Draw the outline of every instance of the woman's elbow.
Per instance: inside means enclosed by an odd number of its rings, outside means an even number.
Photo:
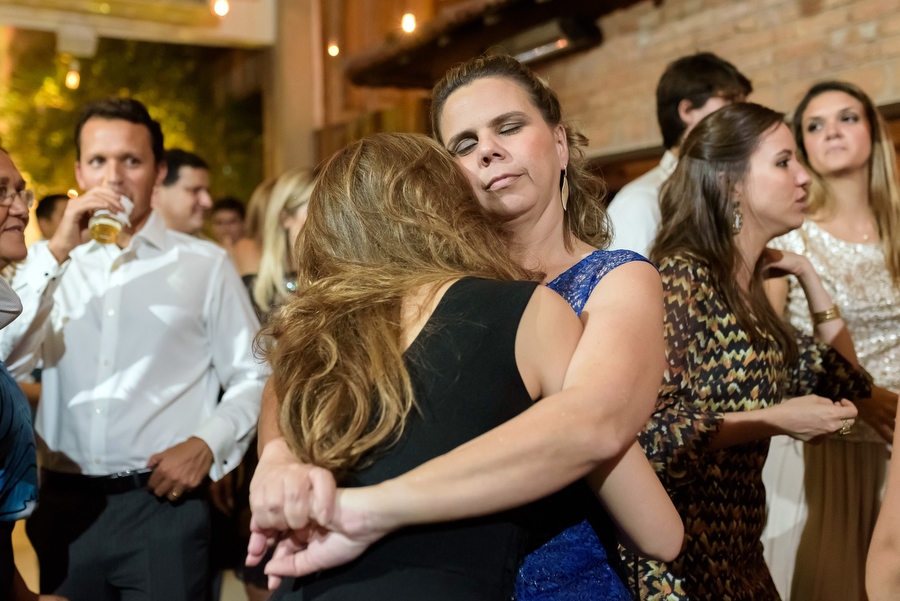
[[[676,524],[672,524],[660,538],[660,542],[651,557],[658,560],[667,562],[672,561],[681,553],[684,543],[684,527],[679,517]]]
[[[680,519],[673,522],[667,523],[648,532],[646,537],[638,540],[620,531],[618,538],[623,547],[629,551],[643,558],[666,562],[672,561],[681,553],[684,542],[684,528],[682,523]]]

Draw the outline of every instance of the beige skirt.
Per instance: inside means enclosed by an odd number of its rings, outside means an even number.
[[[768,521],[762,537],[766,559],[777,587],[785,601],[844,601],[865,600],[865,559],[883,494],[889,456],[887,446],[882,443],[844,441],[838,438],[830,438],[820,445],[809,445],[784,436],[773,438],[763,477],[767,490]]]

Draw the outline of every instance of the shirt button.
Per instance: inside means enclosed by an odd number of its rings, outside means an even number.
[[[110,361],[108,359],[104,359],[102,364],[103,364],[104,368],[105,367],[110,365]]]
[[[103,411],[102,408],[98,407],[95,410],[96,413],[98,414],[102,414]]]
[[[94,464],[99,465],[101,462],[102,461],[98,458],[96,458],[92,461],[94,461]]]
[[[111,309],[107,311],[107,315],[110,317],[111,317],[115,316],[116,312],[114,309]]]

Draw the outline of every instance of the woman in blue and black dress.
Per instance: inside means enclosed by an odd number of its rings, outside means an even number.
[[[608,241],[599,183],[587,173],[581,150],[587,140],[563,121],[559,102],[552,90],[528,69],[510,57],[496,56],[471,60],[450,71],[434,90],[432,118],[438,139],[462,167],[481,207],[502,220],[511,237],[513,256],[521,266],[542,271],[544,282],[565,297],[586,327],[566,380],[566,409],[542,401],[524,415],[466,446],[395,480],[403,495],[394,497],[394,526],[470,516],[524,504],[553,492],[601,465],[585,485],[582,481],[544,501],[531,515],[527,547],[531,552],[517,573],[516,598],[523,600],[629,599],[617,570],[616,538],[655,557],[675,556],[681,544],[681,523],[634,437],[649,415],[662,373],[661,303],[658,274],[640,255],[600,250]],[[265,398],[259,436],[267,445],[251,501],[259,525],[279,531],[296,524],[297,505],[284,502],[284,486],[303,497],[309,493],[306,471],[299,475],[295,460],[279,441],[277,430],[266,425],[267,408],[275,399]],[[269,570],[283,574],[297,573],[296,564],[273,562]],[[615,521],[611,521],[594,498],[598,494]],[[405,511],[395,509],[403,498]]]

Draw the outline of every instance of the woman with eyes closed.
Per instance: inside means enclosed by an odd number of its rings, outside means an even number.
[[[530,554],[520,569],[516,584],[516,600],[629,599],[628,593],[609,563],[616,555],[613,528],[623,544],[660,558],[673,557],[681,546],[682,525],[634,437],[651,412],[662,373],[662,305],[658,274],[643,258],[627,251],[600,251],[608,239],[598,183],[586,172],[580,150],[587,140],[563,123],[557,96],[527,68],[506,55],[471,60],[450,71],[434,89],[432,122],[437,136],[461,166],[483,208],[503,221],[510,235],[512,256],[523,268],[542,271],[545,283],[564,297],[580,317],[585,330],[570,365],[563,392],[552,402],[543,401],[508,423],[451,452],[381,486],[393,509],[385,519],[375,500],[365,506],[366,521],[372,531],[478,515],[524,504],[554,492],[596,468],[585,484],[578,482],[531,509]],[[259,436],[266,445],[251,495],[257,530],[261,535],[304,527],[311,507],[317,523],[348,537],[342,520],[320,513],[329,505],[328,476],[287,456],[267,415],[273,398],[265,397]],[[335,564],[322,545],[297,552],[285,549],[266,568],[271,575],[294,575]],[[597,494],[616,523],[612,526],[590,493]],[[354,515],[338,497],[336,516]],[[249,554],[254,562],[262,546],[259,538]],[[592,524],[609,545],[604,549]],[[306,500],[285,502],[287,496]]]
[[[767,557],[781,589],[796,600],[865,599],[865,558],[880,506],[889,454],[886,444],[891,441],[900,376],[900,197],[893,144],[884,123],[871,100],[857,85],[832,80],[814,85],[797,106],[792,124],[801,159],[808,165],[812,179],[807,217],[802,227],[775,241],[772,246],[806,256],[820,275],[852,337],[860,365],[871,374],[877,387],[872,398],[858,403],[860,421],[847,435],[831,437],[820,445],[811,446],[787,440],[775,444],[766,469],[767,485],[773,493],[766,536]],[[772,302],[799,330],[810,333],[817,322],[837,315],[811,315],[801,301],[801,288],[793,278],[770,283]]]

